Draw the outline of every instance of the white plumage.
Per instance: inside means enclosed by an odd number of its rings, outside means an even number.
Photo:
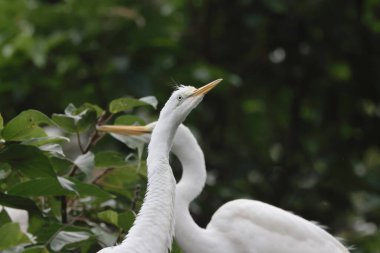
[[[199,227],[194,221],[189,211],[189,204],[197,197],[204,187],[206,179],[206,170],[203,152],[189,129],[182,125],[178,129],[173,142],[172,151],[179,159],[183,168],[182,177],[176,187],[175,212],[175,238],[184,253],[315,253],[345,253],[349,252],[339,241],[317,225],[289,212],[268,204],[259,201],[242,199],[232,201],[225,204],[216,211],[206,229]],[[139,134],[129,131],[129,126],[107,126],[103,130],[123,134]],[[141,133],[148,132],[155,127],[154,123],[141,128]]]
[[[174,231],[174,214],[175,180],[169,162],[169,154],[172,144],[174,136],[178,127],[191,111],[194,108],[199,104],[206,93],[218,84],[222,80],[216,80],[198,89],[190,86],[181,86],[173,93],[161,111],[148,148],[147,169],[148,167],[148,185],[143,204],[135,221],[124,241],[119,245],[100,250],[99,253],[166,253],[171,248]]]

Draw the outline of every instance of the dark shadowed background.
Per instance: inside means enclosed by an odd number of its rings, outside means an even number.
[[[33,108],[50,115],[55,112],[62,112],[68,103],[80,104],[90,102],[106,107],[111,100],[123,96],[141,97],[154,94],[158,99],[160,109],[176,83],[199,86],[217,78],[224,78],[223,83],[209,94],[184,123],[193,129],[205,153],[209,174],[207,187],[192,208],[195,219],[204,226],[217,208],[227,201],[244,197],[261,200],[301,215],[309,220],[315,220],[328,227],[328,231],[347,240],[347,244],[356,246],[355,253],[380,253],[380,4],[379,0],[286,0],[175,0],[171,1],[157,0],[132,1],[112,0],[75,1],[71,0],[0,0],[0,110],[6,122],[23,110]],[[151,120],[157,118],[158,112],[152,109],[135,112]],[[110,137],[106,142],[116,144]]]

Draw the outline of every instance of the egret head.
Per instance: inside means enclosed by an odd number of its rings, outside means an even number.
[[[201,102],[205,94],[207,93],[223,80],[221,79],[217,79],[197,89],[191,86],[179,86],[172,94],[161,111],[160,118],[164,118],[167,120],[173,120],[178,124],[184,121],[184,120],[191,111],[193,109]]]

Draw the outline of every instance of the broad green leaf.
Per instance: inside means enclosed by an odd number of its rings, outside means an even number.
[[[73,231],[60,231],[53,239],[50,244],[51,249],[54,251],[58,252],[62,250],[65,246],[83,241],[85,241],[89,239],[94,236],[91,233],[83,231],[71,232]]]
[[[91,229],[92,232],[96,235],[97,241],[102,247],[107,247],[115,245],[120,234],[119,231],[115,230],[116,231],[110,231],[103,228],[96,224],[91,224],[92,228]]]
[[[44,246],[34,246],[23,250],[23,253],[49,253],[49,250]]]
[[[93,153],[92,152],[88,152],[85,154],[81,155],[76,158],[74,162],[78,167],[81,171],[85,173],[88,178],[90,176],[92,171],[95,166],[95,157]]]
[[[117,193],[126,197],[129,199],[133,199],[132,193],[132,189],[137,185],[135,184],[139,182],[143,183],[139,174],[135,167],[129,166],[121,168],[116,168],[111,171],[102,177],[101,184],[102,182],[102,187],[108,191]]]
[[[19,171],[23,174],[27,176],[32,178],[49,177],[55,177],[55,174],[50,163],[48,158],[44,155],[42,151],[36,147],[32,146],[16,144],[9,146],[0,152],[0,162],[4,162],[10,164],[12,168]]]
[[[68,173],[71,169],[73,165],[73,163],[69,160],[65,158],[53,156],[49,158],[51,164],[55,172],[60,175],[64,175]]]
[[[156,97],[154,96],[145,96],[147,97],[143,97],[139,99],[139,100],[144,102],[150,105],[155,109],[157,109],[158,101]]]
[[[92,196],[101,198],[108,199],[114,198],[115,197],[111,194],[101,189],[97,186],[93,184],[91,184],[83,183],[76,179],[72,178],[71,178],[70,182],[71,181],[75,183],[75,188],[79,193],[82,196]]]
[[[136,107],[142,106],[149,105],[153,106],[154,103],[153,103],[152,99],[145,99],[146,101],[141,100],[132,98],[121,98],[111,101],[111,103],[109,105],[109,111],[114,114],[119,112],[132,109]]]
[[[105,168],[114,167],[122,167],[127,165],[129,163],[125,160],[125,156],[115,151],[104,151],[96,154],[95,159],[95,163],[96,167],[101,167]]]
[[[5,223],[7,224],[3,224],[0,228],[0,250],[2,250],[19,245],[24,244],[30,243],[30,241],[28,237],[22,232],[18,223]]]
[[[54,123],[44,114],[38,111],[34,110],[26,110],[21,113],[6,124],[2,132],[2,136],[5,140],[10,141],[21,141],[26,140],[32,138],[43,137],[47,136],[46,135],[45,131],[39,126],[43,124],[48,125],[53,125]]]
[[[49,144],[58,144],[68,142],[70,142],[70,139],[62,136],[45,136],[47,137],[33,138],[22,142],[22,144],[37,146],[37,147]]]
[[[97,105],[89,103],[85,103],[82,105],[86,108],[88,108],[94,110],[96,112],[97,116],[98,117],[102,116],[105,112],[106,111]]]
[[[90,126],[95,124],[96,122],[96,112],[91,110],[86,110],[81,113],[82,114],[77,115],[73,115],[57,114],[53,114],[52,117],[53,121],[60,127],[68,132],[73,133],[86,131]]]
[[[12,222],[12,221],[4,207],[1,207],[0,205],[0,224],[4,224]]]
[[[56,196],[73,194],[76,192],[64,188],[56,178],[46,178],[40,179],[32,180],[20,183],[15,185],[9,189],[8,193],[14,195],[26,197],[43,196]]]
[[[21,196],[25,197],[46,196],[76,195],[83,196],[91,196],[108,199],[113,198],[112,195],[102,190],[98,187],[94,185],[90,184],[83,183],[78,180],[59,177],[59,180],[52,178],[47,178],[32,180],[20,183],[13,186],[8,192],[13,195]]]
[[[117,117],[114,122],[114,125],[137,125],[135,124],[141,125],[145,125],[145,121],[138,117],[133,115],[123,115],[118,117]]]
[[[128,231],[132,226],[135,220],[135,215],[132,211],[128,210],[128,211],[121,213],[118,216],[118,226],[124,230],[124,231]]]
[[[76,120],[71,116],[68,116],[64,114],[53,114],[52,117],[53,121],[61,128],[68,132],[73,133],[77,132]]]
[[[91,108],[81,107],[83,108],[76,108],[73,104],[69,104],[65,110],[65,114],[53,114],[52,117],[53,121],[60,127],[70,133],[81,132],[85,131],[92,125],[96,124],[97,115],[97,111]]]
[[[118,220],[118,213],[114,211],[110,210],[108,210],[98,213],[98,218],[106,222],[114,225],[117,226],[119,225]]]
[[[41,212],[40,210],[35,203],[35,202],[27,198],[20,197],[2,193],[0,191],[0,205],[16,208],[21,209],[27,210],[29,214],[41,217]]]

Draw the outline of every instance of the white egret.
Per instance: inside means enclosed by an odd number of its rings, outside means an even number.
[[[174,136],[178,127],[187,116],[201,101],[204,95],[218,84],[222,79],[218,79],[198,89],[190,86],[180,86],[171,96],[161,111],[160,115],[152,135],[148,150],[147,166],[148,170],[148,183],[147,192],[142,206],[131,229],[123,242],[119,245],[100,250],[98,253],[163,253],[168,251],[171,247],[174,230],[174,214],[175,180],[169,162],[169,154]]]
[[[203,152],[189,129],[181,124],[177,131],[173,142],[172,151],[179,159],[182,165],[183,173],[181,178],[176,187],[175,212],[175,239],[185,253],[306,253],[345,253],[349,252],[338,240],[317,225],[298,216],[276,207],[259,201],[243,199],[234,200],[225,204],[216,211],[206,229],[199,227],[193,219],[189,211],[189,205],[200,193],[204,187],[206,179],[206,170]],[[142,135],[144,140],[149,141],[149,134],[155,126],[155,122],[145,126],[102,126],[98,129],[103,131],[127,135]]]

